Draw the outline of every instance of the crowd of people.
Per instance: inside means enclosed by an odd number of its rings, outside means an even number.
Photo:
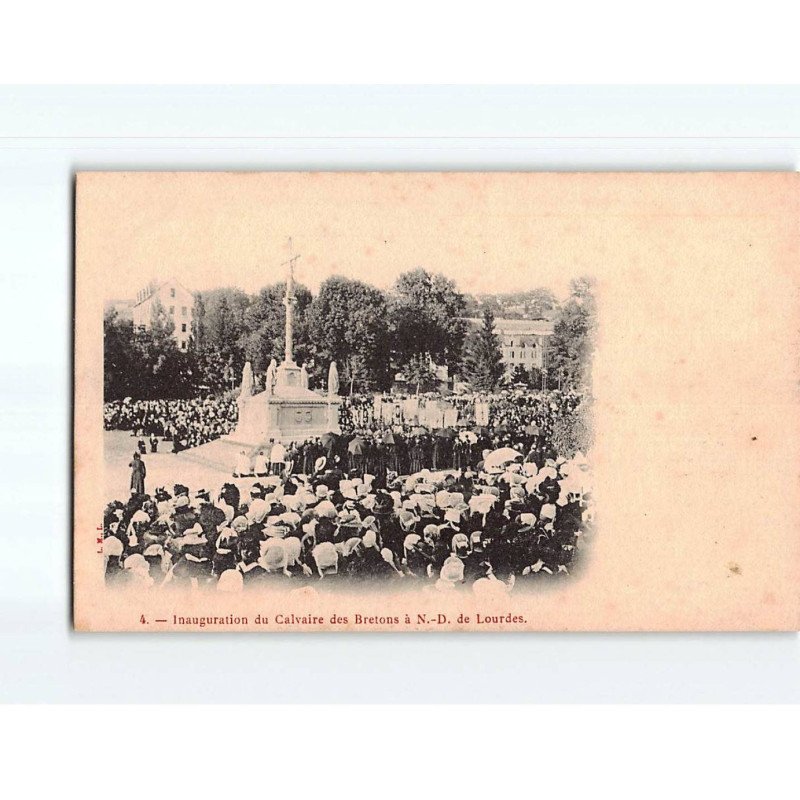
[[[592,539],[593,525],[590,466],[581,452],[569,459],[544,457],[533,448],[525,454],[503,448],[485,451],[475,468],[432,470],[425,468],[404,476],[389,470],[382,476],[343,469],[335,457],[331,465],[321,456],[310,473],[280,471],[241,488],[231,481],[214,493],[201,489],[191,492],[187,486],[159,487],[152,495],[139,491],[108,505],[104,517],[104,550],[107,584],[137,588],[187,588],[236,592],[271,588],[290,589],[313,586],[315,591],[385,584],[395,590],[509,592],[531,582],[570,576],[576,554]]]
[[[104,404],[104,427],[108,430],[129,430],[144,443],[149,442],[152,451],[156,451],[160,440],[169,441],[173,453],[184,450],[226,435],[234,430],[238,417],[238,407],[234,396],[171,400],[133,400],[129,398]]]
[[[348,433],[323,435],[287,445],[271,440],[264,446],[251,451],[242,448],[233,469],[233,478],[261,477],[277,474],[311,474],[318,463],[334,464],[354,477],[372,474],[381,482],[386,480],[389,473],[400,475],[416,473],[422,470],[473,470],[478,467],[486,450],[512,447],[523,453],[532,452],[538,464],[557,457],[558,453],[536,426],[528,426],[520,432],[503,425],[490,428],[479,426],[457,430],[448,428],[432,431],[416,426],[403,433],[395,432],[391,427],[377,426],[352,430]]]
[[[364,457],[353,459],[369,471],[381,468],[372,462],[386,461],[394,471],[401,474],[425,467],[433,468],[475,466],[477,455],[487,446],[509,443],[527,445],[534,436],[552,444],[555,424],[571,416],[584,400],[578,392],[533,393],[521,390],[507,390],[486,397],[488,408],[487,425],[477,425],[475,410],[476,394],[450,395],[446,403],[456,411],[457,425],[434,429],[418,424],[418,420],[400,417],[389,421],[376,417],[374,395],[355,395],[342,398],[339,421],[342,434],[334,448],[321,440],[292,443],[293,457],[301,461],[306,472],[319,455],[338,455],[344,462],[352,455]],[[151,452],[157,451],[161,441],[168,441],[172,452],[179,452],[229,434],[235,429],[238,418],[237,398],[231,396],[178,400],[125,400],[106,403],[104,407],[104,425],[107,430],[126,430],[139,438],[139,450],[143,455],[149,443]],[[363,453],[347,451],[352,439],[364,440],[353,445],[354,450],[365,449]],[[253,471],[258,452],[249,454]],[[420,395],[422,403],[434,396]],[[391,395],[397,400],[408,399],[403,395]]]
[[[565,445],[555,434],[560,423],[572,422],[583,399],[580,394],[555,392],[538,395],[517,391],[500,393],[487,398],[489,412],[486,425],[476,424],[474,395],[449,396],[446,403],[453,408],[457,425],[433,428],[418,424],[418,419],[397,417],[389,420],[375,413],[375,396],[356,396],[343,398],[340,410],[340,434],[333,433],[284,445],[271,441],[252,451],[241,450],[233,469],[234,477],[260,477],[286,469],[290,473],[311,474],[314,466],[321,457],[354,475],[372,474],[382,481],[389,471],[401,476],[423,470],[476,469],[485,450],[511,446],[523,453],[534,451],[537,464],[561,456],[570,457],[580,448],[586,449],[588,443]]]
[[[534,392],[518,389],[501,391],[491,394],[466,393],[449,395],[444,403],[452,408],[457,421],[453,428],[487,430],[499,434],[516,434],[522,436],[529,434],[529,429],[535,428],[538,435],[551,440],[556,423],[573,415],[585,399],[583,394],[575,391],[562,391]],[[421,427],[415,420],[400,416],[388,422],[375,414],[375,399],[373,395],[357,395],[343,398],[340,413],[340,426],[343,433],[373,433],[388,429],[407,436],[422,432]],[[487,418],[480,425],[476,415],[477,401],[485,400],[488,411]],[[419,395],[418,399],[423,403],[440,398],[437,393]],[[398,402],[409,399],[405,394],[388,396]]]
[[[106,579],[112,585],[240,591],[269,586],[292,588],[312,585],[317,589],[382,582],[400,589],[509,592],[528,582],[571,575],[576,554],[592,538],[593,520],[590,467],[581,450],[560,448],[553,431],[578,410],[583,398],[574,392],[527,393],[515,390],[488,396],[488,425],[476,424],[476,397],[456,396],[446,398],[457,425],[433,429],[416,424],[419,420],[387,419],[373,396],[343,398],[340,432],[285,445],[274,441],[252,452],[242,451],[229,479],[218,492],[176,484],[146,492],[145,439],[157,450],[159,438],[173,442],[173,451],[194,446],[233,431],[237,416],[236,398],[169,401],[123,401],[105,406],[105,427],[125,429],[140,437],[131,468],[131,496],[109,503],[104,516]]]

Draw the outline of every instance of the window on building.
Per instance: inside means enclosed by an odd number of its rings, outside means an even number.
[[[170,315],[174,315],[175,306],[170,306],[169,309],[169,313]]]
[[[170,294],[171,298],[175,298],[176,294],[176,292],[175,288],[171,288],[170,290]]]
[[[186,333],[187,331],[187,324],[185,323],[184,322],[181,326],[181,332]]]
[[[185,317],[186,315],[187,317],[187,308],[186,306],[182,306],[181,309],[181,315]]]
[[[515,354],[513,350],[512,349],[510,356],[512,360],[515,358]]]
[[[181,349],[185,351],[187,348],[187,343],[186,341],[182,341],[181,344]]]

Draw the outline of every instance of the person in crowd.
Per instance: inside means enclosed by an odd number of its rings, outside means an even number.
[[[282,475],[285,467],[286,453],[286,449],[280,441],[276,441],[270,440],[271,444],[270,451],[270,473],[273,475]]]
[[[131,477],[130,486],[132,494],[141,495],[145,495],[145,486],[146,468],[139,452],[134,452],[132,462],[128,465],[131,469]]]
[[[254,459],[253,464],[253,471],[257,477],[266,477],[269,473],[269,466],[265,455],[264,450],[259,450]],[[249,470],[249,463],[248,468]]]

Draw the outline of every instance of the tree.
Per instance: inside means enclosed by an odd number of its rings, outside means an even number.
[[[432,275],[420,267],[400,275],[394,285],[390,308],[393,337],[393,351],[399,366],[404,369],[413,359],[419,363],[431,357],[437,364],[446,364],[451,371],[460,363],[467,326],[464,317],[466,306],[465,298],[457,289],[453,281],[440,274]]]
[[[529,316],[535,318],[542,318],[549,317],[558,307],[558,302],[555,296],[551,290],[545,287],[541,287],[527,292],[526,299],[526,308]]]
[[[586,384],[590,377],[591,360],[596,324],[596,305],[594,297],[594,281],[590,278],[584,277],[572,280],[570,297],[560,310],[554,325],[554,331],[549,343],[547,353],[548,383],[552,385],[554,379],[560,381],[561,388],[578,388]]]
[[[306,322],[309,339],[313,347],[316,367],[326,374],[330,361],[336,361],[341,371],[343,385],[362,391],[389,388],[390,347],[389,330],[386,300],[382,292],[362,282],[334,276],[323,283],[318,294],[309,307]]]
[[[285,281],[263,288],[250,303],[243,316],[243,327],[239,342],[245,360],[250,360],[255,371],[264,372],[273,357],[279,364],[284,358],[286,311],[284,301],[286,290]],[[310,345],[306,320],[306,314],[312,300],[311,292],[304,286],[295,284],[294,329],[293,341],[295,362],[304,363],[313,358],[313,349]]]
[[[204,308],[204,325],[208,346],[216,349],[227,360],[232,357],[240,367],[244,364],[243,351],[240,340],[245,329],[245,317],[253,299],[244,292],[236,288],[226,287],[202,293]]]
[[[546,388],[543,384],[543,371],[538,367],[532,366],[529,371],[527,381],[528,385],[532,388],[537,390]]]
[[[142,386],[137,395],[145,398],[180,397],[186,396],[190,389],[190,376],[184,359],[174,337],[174,322],[158,298],[154,299],[151,309],[151,321],[148,329],[136,331],[134,335],[134,345],[137,350],[137,363],[133,365],[135,372],[134,381]]]
[[[239,327],[233,317],[227,298],[223,296],[220,301],[213,316],[209,315],[209,338],[213,345],[223,356],[229,357],[235,349],[240,332]]]
[[[112,308],[104,315],[104,398],[106,402],[121,399],[135,394],[133,382],[133,365],[136,360],[136,355],[133,345],[133,323],[129,320],[120,320],[116,311]]]
[[[131,321],[121,321],[113,310],[104,316],[104,395],[106,400],[119,399],[128,396],[135,398],[178,398],[190,396],[195,390],[195,371],[193,367],[193,355],[180,351],[174,337],[174,322],[157,298],[152,304],[150,325],[146,328],[135,329]]]
[[[171,315],[169,315],[157,296],[153,302],[151,308],[151,321],[149,331],[154,342],[165,346],[170,341],[174,342],[174,336],[175,326]]]
[[[245,359],[243,347],[241,341],[244,330],[244,317],[252,298],[240,289],[228,287],[196,293],[192,326],[192,350],[196,360],[197,385],[213,391],[228,389],[235,383],[235,376],[240,376]]]
[[[412,356],[410,361],[404,367],[403,372],[407,386],[414,389],[416,393],[433,391],[437,388],[438,380],[429,358],[422,355]]]
[[[195,295],[193,312],[192,317],[192,333],[190,341],[191,348],[198,353],[203,353],[208,346],[208,341],[206,325],[206,313],[205,302],[202,293],[198,292]]]
[[[482,391],[491,391],[499,384],[504,372],[500,339],[495,331],[494,316],[491,310],[487,308],[483,314],[483,325],[477,330],[472,332],[467,340],[463,365],[465,376],[475,389]]]

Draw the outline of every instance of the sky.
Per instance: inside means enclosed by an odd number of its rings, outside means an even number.
[[[233,285],[250,293],[284,278],[291,236],[296,261],[296,280],[314,291],[330,275],[341,275],[387,289],[402,272],[419,267],[451,277],[463,293],[503,293],[545,286],[564,298],[571,278],[592,271],[592,253],[581,247],[580,197],[567,196],[575,190],[547,175],[459,173],[216,173],[83,173],[78,180],[78,250],[103,266],[106,299],[132,298],[149,280],[173,277],[193,291]]]

